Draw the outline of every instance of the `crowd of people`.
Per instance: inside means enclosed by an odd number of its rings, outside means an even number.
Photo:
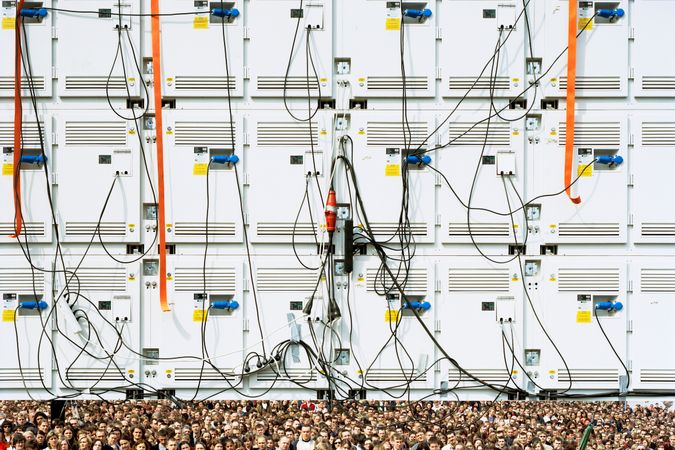
[[[191,402],[178,405],[166,401],[68,402],[61,418],[49,418],[49,403],[24,401],[0,403],[0,450],[570,450],[579,448],[585,431],[591,429],[586,449],[675,450],[675,412],[670,404],[634,405],[618,402],[408,402],[352,401],[333,402],[260,401]]]

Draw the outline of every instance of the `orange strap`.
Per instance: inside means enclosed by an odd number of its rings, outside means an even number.
[[[566,103],[566,136],[565,157],[564,180],[567,195],[573,203],[577,204],[581,203],[580,197],[572,197],[571,193],[572,173],[572,169],[574,158],[574,138],[575,116],[575,93],[577,50],[577,43],[576,39],[578,18],[577,15],[578,2],[575,0],[569,0],[568,46],[567,82]]]
[[[166,312],[170,310],[168,305],[167,296],[167,285],[166,280],[167,276],[166,259],[166,237],[164,191],[164,165],[163,142],[162,101],[161,87],[162,85],[160,55],[160,33],[159,0],[151,0],[151,14],[153,69],[154,99],[155,112],[158,174],[158,205],[159,249],[159,281],[160,303],[162,311]]]
[[[21,234],[23,221],[21,207],[20,173],[22,140],[22,110],[21,87],[22,58],[21,47],[21,23],[22,19],[20,12],[24,5],[25,0],[19,0],[16,9],[15,34],[15,66],[14,77],[15,81],[14,90],[14,129],[13,162],[13,189],[15,216],[15,234],[11,236],[15,238]]]

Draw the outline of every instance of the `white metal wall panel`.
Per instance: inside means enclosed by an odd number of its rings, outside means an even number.
[[[80,0],[67,0],[59,2],[59,8],[73,10],[101,11],[99,15],[85,14],[58,14],[58,22],[56,70],[59,78],[58,92],[61,97],[135,97],[144,94],[140,38],[141,34],[140,17],[120,14],[136,14],[140,13],[140,4],[132,2],[121,2],[121,12],[117,1],[111,0],[84,1]],[[96,39],[83,39],[83,36],[96,36]],[[132,117],[132,113],[128,111],[121,114]],[[106,11],[110,12],[110,16],[106,18],[100,15],[107,15]],[[145,98],[146,105],[150,100]]]
[[[675,62],[670,58],[655,57],[652,53],[654,49],[658,48],[660,52],[671,53],[675,45],[675,32],[669,19],[675,12],[675,4],[667,0],[645,0],[633,5],[632,29],[634,34],[634,46],[632,50],[632,66],[634,70],[635,92],[635,97],[675,97]]]

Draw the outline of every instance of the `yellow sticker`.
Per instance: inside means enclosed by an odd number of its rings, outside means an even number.
[[[592,171],[593,167],[592,165],[582,165],[578,166],[578,177],[592,177],[593,169]]]
[[[592,18],[579,18],[578,21],[578,29],[581,30],[583,29],[588,30],[592,30],[593,26]]]
[[[172,135],[173,133],[173,129],[171,128],[167,128],[166,133],[168,135]]]
[[[519,130],[513,130],[512,133],[512,135],[517,136],[520,134]]]
[[[358,282],[365,282],[365,278],[361,276],[360,275],[357,279]]]
[[[172,275],[168,274],[167,275],[166,280],[168,281],[172,281],[173,279]]]
[[[400,30],[401,20],[401,19],[397,17],[395,18],[387,18],[385,24],[385,29],[388,31],[396,31]]]
[[[195,16],[193,22],[193,28],[196,29],[208,29],[209,25],[209,17],[207,16]]]
[[[515,276],[511,278],[512,282],[516,282],[520,280],[519,279],[517,276]]]
[[[12,163],[4,163],[2,166],[2,175],[5,176],[9,176],[13,175],[14,169],[14,164]]]
[[[552,282],[555,282],[556,280],[556,278],[552,276],[553,277],[551,277],[548,279]]]
[[[193,168],[193,175],[198,176],[202,176],[207,175],[208,165],[207,163],[194,163]]]
[[[400,164],[386,164],[385,169],[385,176],[390,177],[400,177],[401,175],[400,168]]]
[[[557,131],[553,130],[551,132],[550,130],[550,135],[552,136],[556,136],[558,134]]]
[[[556,374],[556,370],[549,370],[548,373],[552,375]]]
[[[519,224],[514,224],[512,225],[513,229],[517,229],[519,228]]]
[[[394,323],[398,322],[399,318],[399,311],[397,310],[389,310],[389,309],[385,311],[385,322],[390,323]]]
[[[128,279],[130,281],[134,281],[136,278],[133,276],[129,276]]]
[[[512,370],[512,375],[517,375],[519,373],[518,370]]]
[[[206,314],[205,316],[206,311],[202,309],[195,309],[193,312],[193,322],[202,322],[204,321]]]
[[[549,228],[553,229],[557,228],[557,225],[555,224],[551,224],[550,223]]]
[[[3,17],[2,20],[2,25],[1,25],[3,30],[13,30],[15,29],[16,19],[15,17]]]
[[[359,129],[357,133],[357,134],[361,135],[365,135],[365,133],[366,135],[365,130],[361,129]]]
[[[320,135],[326,135],[328,134],[326,130],[321,130],[320,133]]]
[[[362,77],[358,78],[357,81],[361,83],[366,82],[366,78]]]
[[[136,131],[133,129],[129,129],[128,132],[129,135],[135,135]]]
[[[2,322],[14,322],[15,320],[15,310],[11,309],[4,309],[2,315]]]
[[[516,82],[516,83],[520,81],[520,79],[518,78],[512,78],[512,82]]]
[[[579,310],[581,311],[577,311],[576,318],[576,322],[579,323],[591,323],[591,311],[585,310]]]
[[[328,81],[328,79],[326,78],[320,78],[320,82],[324,83]]]

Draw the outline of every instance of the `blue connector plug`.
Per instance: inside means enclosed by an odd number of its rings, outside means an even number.
[[[211,303],[210,307],[214,309],[225,310],[233,310],[238,308],[239,307],[239,303],[237,301],[233,300],[219,300]]]
[[[48,12],[46,8],[22,8],[20,12],[20,16],[30,18],[43,18],[47,16]]]
[[[44,163],[45,159],[42,155],[22,155],[20,159],[21,163],[40,165]]]
[[[599,17],[611,19],[617,19],[622,17],[625,15],[625,11],[620,8],[616,8],[618,9],[601,9],[597,10],[597,16]]]
[[[404,309],[412,309],[426,311],[430,309],[431,305],[430,303],[426,301],[422,302],[418,301],[412,301],[404,303],[403,308]]]
[[[617,155],[601,155],[596,158],[597,160],[596,162],[600,164],[604,164],[612,166],[622,164],[624,160],[621,156]]]
[[[596,309],[601,310],[610,311],[610,312],[614,311],[618,311],[622,310],[623,306],[624,305],[620,302],[615,302],[608,301],[604,302],[600,302],[595,305]]]
[[[424,9],[420,10],[414,9],[407,9],[403,11],[403,15],[406,17],[421,19],[425,19],[431,16],[433,12],[429,9]]]
[[[224,17],[230,18],[235,18],[239,16],[240,14],[239,10],[235,8],[230,9],[224,8],[214,8],[211,12],[212,15],[223,18]]]
[[[24,301],[19,303],[19,308],[22,309],[34,310],[36,309],[41,311],[47,309],[48,305],[45,301],[36,301],[32,300],[34,301]]]
[[[422,156],[414,155],[409,155],[408,154],[407,159],[408,164],[411,164],[416,165],[414,164],[422,165],[422,164],[426,165],[431,163],[431,157],[427,155]]]
[[[217,164],[229,164],[233,165],[239,162],[239,157],[236,155],[215,155],[211,157],[211,162]]]

